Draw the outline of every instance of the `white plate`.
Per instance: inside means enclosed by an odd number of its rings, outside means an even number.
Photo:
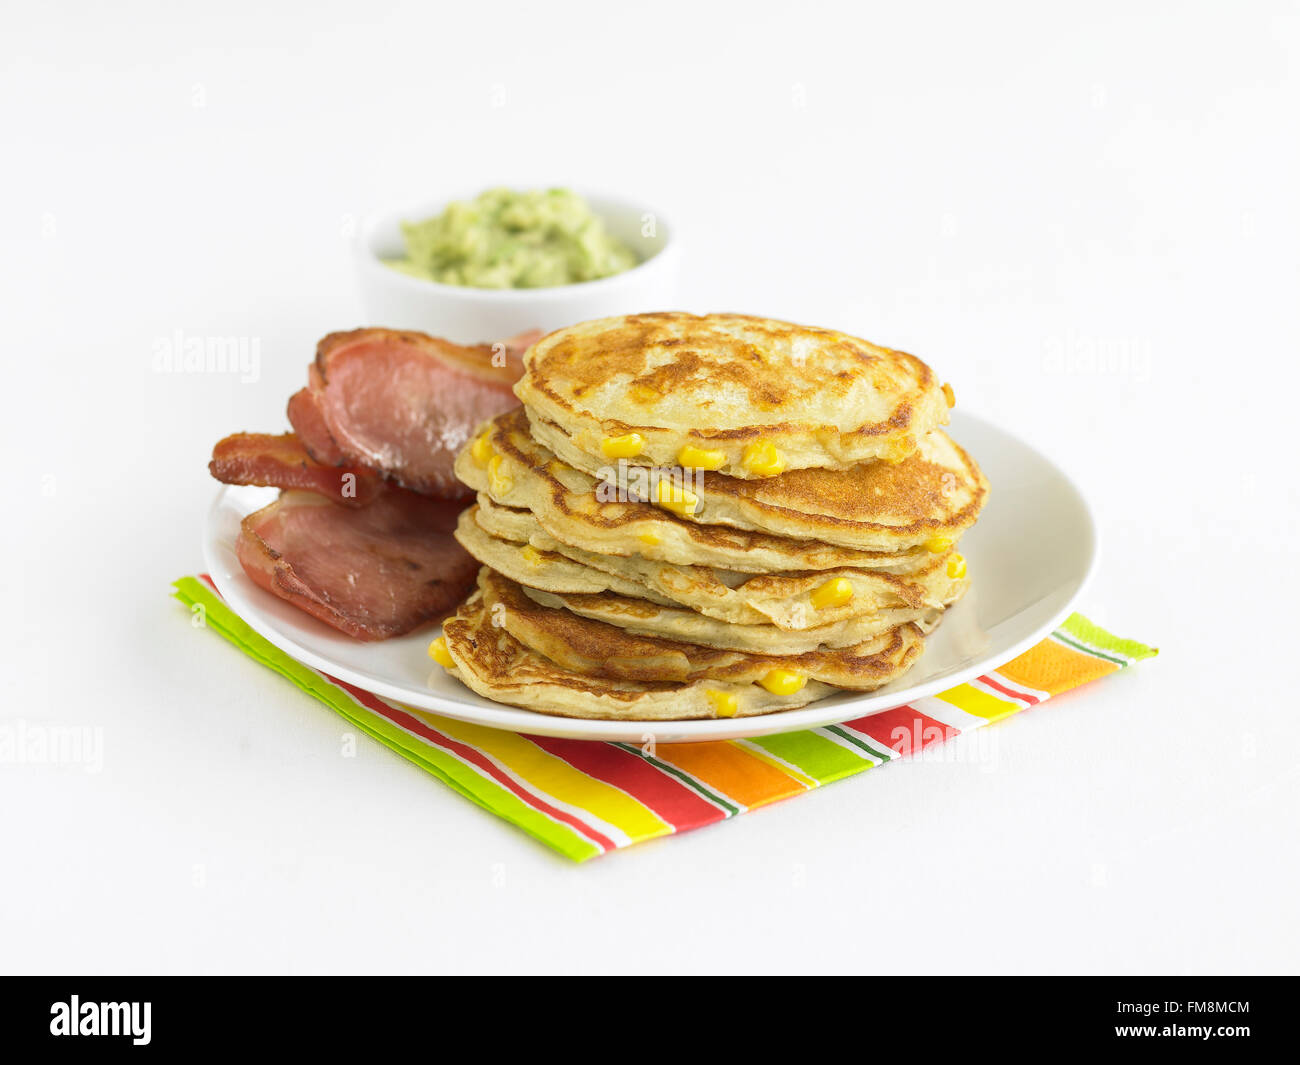
[[[345,636],[253,584],[238,563],[233,547],[241,518],[275,498],[276,489],[224,486],[209,513],[204,542],[205,563],[216,585],[231,607],[258,633],[301,662],[383,697],[464,721],[538,735],[642,743],[650,734],[659,743],[750,737],[836,723],[879,712],[946,689],[1000,666],[1039,641],[1066,617],[1092,574],[1097,547],[1094,523],[1083,497],[1064,473],[1037,451],[991,424],[969,415],[955,413],[950,432],[977,459],[992,485],[990,501],[976,526],[960,541],[972,579],[972,589],[946,616],[914,668],[893,684],[869,694],[843,693],[799,709],[750,718],[673,722],[592,721],[551,716],[493,703],[469,691],[428,658],[426,647],[436,632],[428,630],[378,643],[362,643]]]

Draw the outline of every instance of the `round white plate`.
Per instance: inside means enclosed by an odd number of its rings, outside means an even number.
[[[870,694],[843,693],[799,709],[749,718],[675,722],[595,721],[551,716],[494,703],[471,692],[429,659],[426,647],[437,632],[431,629],[377,643],[363,643],[344,636],[252,583],[240,567],[233,549],[241,518],[275,498],[276,489],[224,486],[209,512],[203,550],[208,570],[225,600],[256,632],[299,661],[377,695],[460,720],[537,735],[642,743],[649,735],[661,743],[742,738],[820,726],[855,719],[937,693],[998,667],[1038,642],[1067,616],[1093,571],[1097,548],[1095,525],[1084,498],[1061,470],[1031,447],[984,420],[955,412],[950,432],[978,461],[992,485],[991,498],[976,526],[960,541],[972,579],[971,591],[944,618],[916,665],[895,683]]]

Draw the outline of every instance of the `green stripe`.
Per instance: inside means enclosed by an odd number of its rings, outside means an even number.
[[[557,823],[493,781],[487,779],[453,755],[413,737],[388,720],[357,704],[345,693],[258,635],[203,583],[189,576],[173,583],[175,597],[188,606],[203,605],[206,625],[259,662],[278,672],[306,692],[330,707],[360,730],[422,768],[465,797],[515,825],[574,861],[583,861],[602,852],[596,844],[565,824]]]
[[[831,732],[863,750],[873,757],[885,762],[890,761],[892,756],[878,751],[837,725],[825,726],[825,731]]]
[[[839,780],[870,767],[862,758],[814,731],[799,732],[750,738],[749,742],[802,771],[821,785]]]
[[[1062,631],[1058,630],[1050,634],[1052,638],[1080,652],[1112,663],[1122,668],[1127,667],[1129,663],[1127,659],[1120,658],[1083,644],[1071,638]]]
[[[1132,661],[1137,661],[1156,656],[1159,650],[1131,639],[1121,638],[1106,631],[1079,613],[1074,613],[1062,624],[1061,628],[1080,641],[1097,650],[1114,652]]]
[[[647,754],[639,747],[629,744],[615,741],[612,745],[638,756],[663,772],[678,779],[681,783],[702,795],[704,798],[727,811],[729,817],[739,815],[739,807],[711,791],[689,775],[672,765]]]

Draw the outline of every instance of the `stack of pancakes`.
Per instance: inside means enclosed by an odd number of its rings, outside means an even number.
[[[479,695],[541,712],[579,717],[654,720],[746,716],[801,706],[840,689],[872,691],[914,665],[929,633],[970,584],[957,539],[976,521],[989,487],[972,459],[943,432],[953,394],[921,360],[840,333],[745,316],[660,313],[597,320],[552,333],[530,348],[516,392],[524,405],[485,424],[457,458],[456,473],[479,497],[461,517],[456,537],[483,566],[474,592],[429,651]]]

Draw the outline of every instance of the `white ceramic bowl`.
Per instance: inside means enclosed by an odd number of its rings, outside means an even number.
[[[467,197],[451,197],[375,216],[363,224],[355,249],[362,302],[368,325],[419,330],[463,344],[502,339],[533,328],[547,332],[585,320],[618,314],[675,309],[678,256],[674,233],[663,215],[641,203],[594,194],[581,193],[593,212],[604,220],[610,233],[624,242],[638,255],[638,265],[620,274],[598,280],[548,288],[522,289],[485,289],[441,284],[404,275],[380,261],[406,254],[400,222],[422,220],[439,214],[449,202]]]

